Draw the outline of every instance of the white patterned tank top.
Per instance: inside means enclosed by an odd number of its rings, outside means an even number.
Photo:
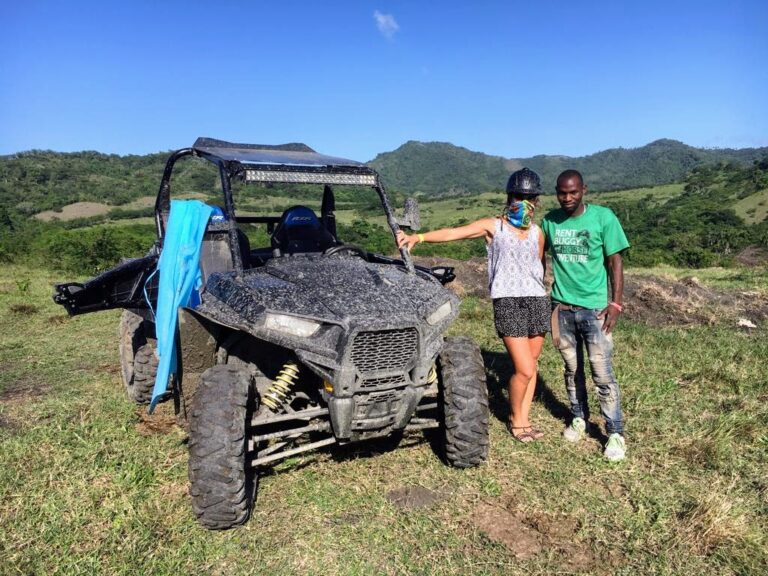
[[[487,245],[489,286],[492,299],[507,297],[533,297],[546,296],[546,291],[543,280],[544,270],[539,254],[539,243],[540,237],[539,228],[535,223],[530,227],[525,238],[520,238],[514,231],[510,229],[499,218],[496,232],[490,244]]]

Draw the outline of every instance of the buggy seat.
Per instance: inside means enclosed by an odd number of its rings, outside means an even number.
[[[285,210],[277,224],[271,240],[272,248],[277,251],[279,255],[314,252],[323,252],[338,243],[333,235],[326,229],[313,211],[306,206],[296,205]]]

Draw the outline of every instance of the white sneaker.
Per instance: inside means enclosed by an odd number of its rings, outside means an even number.
[[[622,435],[614,433],[610,435],[603,454],[606,459],[613,462],[617,462],[623,460],[626,454],[626,442]]]
[[[577,442],[582,439],[586,430],[586,423],[583,418],[575,417],[569,426],[564,429],[563,436],[566,441],[573,442]]]

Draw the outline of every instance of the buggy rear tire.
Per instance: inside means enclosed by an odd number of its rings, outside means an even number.
[[[124,310],[119,327],[119,346],[122,382],[129,398],[138,404],[145,405],[150,403],[157,374],[158,360],[155,350],[156,346],[155,340],[149,336],[154,332],[149,323],[140,316],[129,310]]]
[[[250,465],[248,447],[250,420],[256,405],[256,399],[249,372],[241,367],[230,365],[215,365],[204,372],[194,397],[189,422],[189,475],[192,506],[200,524],[209,529],[218,530],[228,529],[246,522],[250,515],[256,488],[256,476]]]
[[[437,362],[442,408],[442,420],[441,424],[444,446],[444,455],[450,465],[461,468],[474,467],[484,462],[487,458],[489,446],[489,417],[488,394],[483,360],[479,346],[468,337],[448,337],[445,341]]]

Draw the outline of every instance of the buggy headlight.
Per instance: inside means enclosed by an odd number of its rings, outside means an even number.
[[[321,324],[317,322],[283,314],[275,314],[269,313],[266,315],[265,326],[266,328],[286,333],[300,337],[307,337],[313,335],[320,328]]]
[[[449,316],[452,310],[451,301],[446,301],[433,312],[427,316],[426,320],[428,324],[433,325],[437,324]]]

